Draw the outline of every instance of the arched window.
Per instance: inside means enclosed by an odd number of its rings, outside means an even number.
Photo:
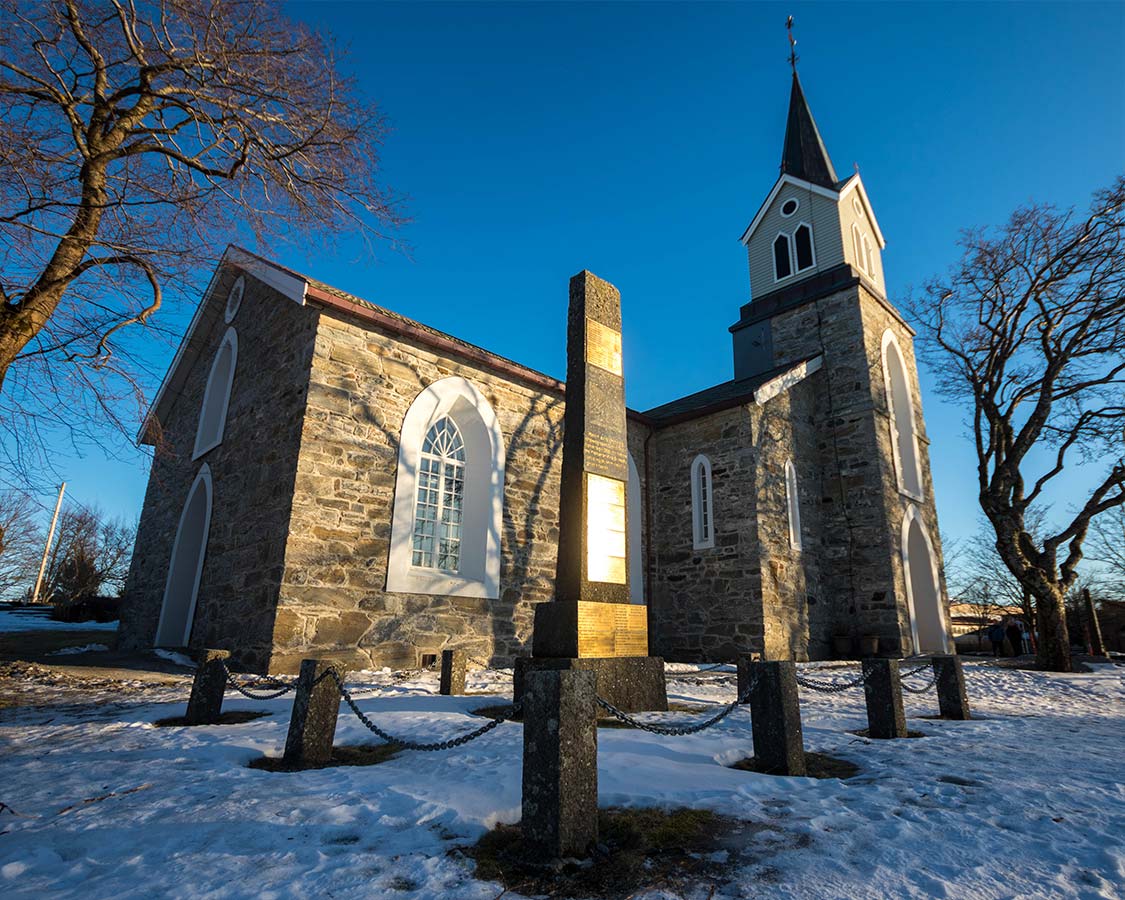
[[[796,270],[800,272],[814,266],[815,260],[813,247],[811,226],[807,223],[801,223],[794,233],[794,237],[796,264]]]
[[[192,460],[198,458],[221,443],[224,436],[225,426],[237,360],[237,336],[234,328],[228,328],[213,361],[206,385],[198,425]]]
[[[863,246],[863,241],[859,227],[853,223],[852,227],[853,249],[853,257],[856,267],[862,271],[866,272],[866,257]]]
[[[398,592],[498,598],[505,461],[504,441],[495,413],[487,401],[469,381],[458,376],[437,380],[419,394],[405,415],[400,437],[386,590]]]
[[[798,551],[802,548],[801,525],[797,476],[795,467],[791,459],[786,461],[785,468],[785,481],[789,536],[790,547]]]
[[[714,547],[713,494],[711,465],[709,459],[703,455],[698,455],[692,463],[691,478],[693,549],[708,549]]]
[[[792,274],[792,269],[790,257],[790,244],[788,236],[784,234],[780,234],[774,239],[773,248],[775,271],[775,280],[780,280],[785,278]]]
[[[862,240],[864,255],[863,256],[868,274],[873,278],[875,277],[875,254],[871,243],[867,234],[864,234]]]
[[[452,419],[444,416],[430,428],[422,445],[417,483],[412,562],[414,566],[457,572],[459,568],[464,491],[465,449],[460,433]]]
[[[245,289],[245,277],[239,276],[234,283],[229,291],[224,314],[224,319],[226,324],[230,324],[238,313]]]
[[[156,646],[182,647],[188,645],[192,626],[208,539],[212,505],[212,481],[209,467],[204,464],[190,488],[180,519],[173,544],[155,641]]]
[[[950,649],[936,557],[932,543],[918,508],[911,504],[904,516],[901,535],[905,587],[914,648],[914,653],[948,653]]]
[[[922,484],[919,449],[915,425],[912,394],[910,390],[906,367],[895,335],[889,328],[884,334],[882,344],[882,356],[888,412],[891,426],[893,455],[899,490],[919,500],[922,496]]]

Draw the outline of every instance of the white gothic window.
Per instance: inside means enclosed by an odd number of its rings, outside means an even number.
[[[788,236],[784,234],[779,234],[775,239],[773,246],[774,261],[775,269],[775,280],[780,280],[789,276],[792,272],[790,256],[790,244]]]
[[[882,350],[886,395],[891,428],[892,446],[899,490],[915,498],[922,498],[922,484],[919,449],[914,419],[913,400],[907,376],[907,370],[897,340],[889,329],[883,335]]]
[[[875,273],[874,250],[868,237],[865,233],[862,240],[864,253],[864,260],[868,274],[874,277]]]
[[[796,470],[792,460],[787,460],[785,467],[785,481],[789,536],[791,549],[800,550],[802,546],[800,513],[798,487]]]
[[[801,223],[794,233],[796,268],[798,272],[811,268],[814,264],[814,256],[811,232],[811,226],[806,223]]]
[[[852,226],[853,248],[853,256],[856,267],[862,271],[866,271],[866,256],[864,252],[863,242],[859,228],[855,225]]]
[[[693,462],[691,470],[692,485],[693,549],[707,549],[714,546],[713,494],[711,464],[706,456],[698,455]]]
[[[430,428],[423,443],[419,464],[413,538],[413,566],[458,572],[460,560],[466,458],[464,443],[456,424],[448,417],[443,417]]]
[[[226,332],[213,361],[204,392],[193,453],[194,460],[223,442],[225,427],[237,360],[237,334],[232,326]]]

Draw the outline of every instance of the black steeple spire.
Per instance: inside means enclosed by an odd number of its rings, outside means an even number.
[[[793,20],[791,15],[787,21],[791,51],[789,59],[793,71],[791,94],[780,172],[829,188],[835,188],[837,177],[806,100],[797,74],[795,46],[796,42],[792,35]]]

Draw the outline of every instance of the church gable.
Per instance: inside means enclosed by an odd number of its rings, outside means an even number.
[[[784,175],[778,182],[768,201],[743,238],[747,248],[751,287],[751,300],[839,264],[843,259],[837,202],[832,192]]]
[[[886,292],[881,255],[885,242],[858,174],[851,178],[841,192],[839,204],[839,227],[844,259],[884,296]]]

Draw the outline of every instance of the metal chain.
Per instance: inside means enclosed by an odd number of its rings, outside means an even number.
[[[698,733],[719,723],[741,705],[746,703],[757,679],[757,672],[752,670],[746,690],[733,701],[725,706],[714,716],[706,720],[691,725],[675,727],[668,727],[642,721],[631,716],[599,696],[595,697],[598,705],[618,720],[633,727],[655,734],[669,736],[682,736]]]
[[[924,671],[932,668],[930,663],[927,662],[914,669],[904,672],[900,672],[900,678],[910,678]]]
[[[335,681],[341,696],[364,726],[386,742],[409,750],[422,751],[442,751],[462,746],[488,733],[504,722],[519,714],[522,708],[522,703],[514,703],[511,708],[479,728],[453,739],[427,743],[418,743],[397,737],[383,730],[361,711],[335,669],[329,669],[326,674],[330,674]]]
[[[920,694],[928,691],[936,684],[937,674],[935,671],[928,680],[927,682],[917,687],[913,687],[906,684],[901,685],[903,691],[915,694]]]
[[[839,693],[864,684],[869,676],[861,674],[856,678],[848,682],[828,681],[821,681],[805,677],[800,675],[796,675],[796,680],[798,684],[811,690],[827,693]]]
[[[236,681],[234,675],[224,661],[223,668],[229,685],[239,693],[251,700],[260,701],[272,700],[282,696],[296,688],[296,682],[286,682],[267,676],[260,677],[245,686]],[[251,693],[250,688],[263,683],[281,687],[274,692],[259,694]]]

